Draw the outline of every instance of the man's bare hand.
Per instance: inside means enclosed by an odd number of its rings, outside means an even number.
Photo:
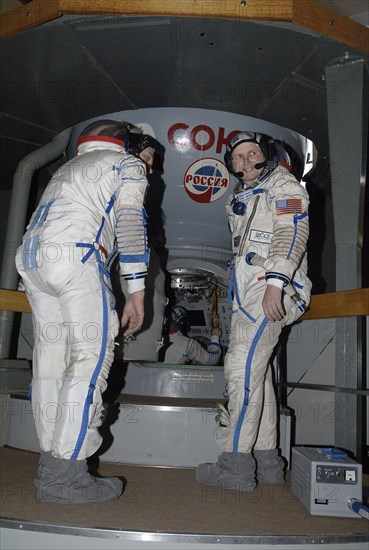
[[[216,336],[220,337],[221,335],[221,329],[218,327],[213,327],[211,331],[211,334],[212,336]]]
[[[123,334],[125,338],[132,335],[140,329],[143,323],[144,317],[144,297],[145,291],[141,290],[131,294],[129,299],[126,303],[121,320],[121,326],[126,329]]]
[[[267,285],[266,288],[262,304],[264,313],[267,318],[272,321],[279,321],[284,317],[285,313],[282,302],[282,289],[276,286],[272,285]]]

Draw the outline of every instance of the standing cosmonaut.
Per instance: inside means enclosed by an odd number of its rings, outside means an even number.
[[[109,270],[114,255],[118,253],[121,276],[128,281],[129,298],[124,308],[121,323],[127,337],[140,329],[144,316],[144,289],[149,260],[144,202],[147,185],[147,172],[151,172],[154,156],[155,140],[130,123],[111,120],[99,120],[87,126],[77,141],[77,155],[60,167],[49,182],[31,219],[16,257],[17,269],[22,278],[32,310],[35,332],[32,381],[30,395],[41,452],[38,475],[35,481],[39,501],[60,503],[88,503],[117,499],[123,491],[122,481],[118,477],[103,478],[90,475],[87,468],[87,459],[101,446],[102,438],[97,428],[102,424],[103,405],[102,400],[114,354],[115,340],[119,327]]]
[[[228,382],[229,400],[227,409],[222,408],[220,425],[216,428],[216,438],[223,451],[215,464],[202,464],[197,467],[196,478],[199,482],[232,490],[253,491],[258,483],[282,483],[284,479],[284,463],[277,450],[277,408],[269,361],[284,326],[293,323],[302,315],[304,308],[299,308],[284,289],[293,287],[307,305],[310,299],[311,283],[307,276],[306,248],[309,232],[308,212],[309,198],[305,189],[290,172],[290,161],[285,146],[267,135],[245,131],[234,136],[226,146],[225,162],[230,173],[240,180],[226,207],[232,238],[231,286],[233,293],[233,306],[229,347],[225,359],[225,376]],[[253,265],[253,256],[263,259],[261,265]]]

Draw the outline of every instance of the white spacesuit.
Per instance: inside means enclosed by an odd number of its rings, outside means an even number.
[[[37,486],[40,500],[52,502],[87,502],[115,499],[122,491],[121,481],[116,478],[95,479],[87,473],[84,460],[98,449],[102,441],[98,428],[102,421],[102,395],[113,358],[115,337],[120,329],[110,282],[109,263],[117,248],[121,273],[128,282],[128,292],[134,297],[143,290],[149,257],[146,236],[146,220],[143,205],[147,183],[145,163],[141,159],[125,152],[139,143],[138,152],[150,146],[132,125],[110,121],[100,121],[87,127],[78,141],[78,154],[55,173],[45,190],[28,226],[16,256],[17,268],[23,280],[33,313],[35,337],[31,399],[37,432],[42,451]],[[86,488],[90,487],[90,494],[86,495]]]
[[[221,356],[222,350],[219,340],[220,329],[213,329],[210,341],[207,345],[206,348],[194,338],[189,337],[187,334],[190,329],[189,319],[186,309],[180,306],[177,306],[172,309],[172,325],[169,334],[169,345],[165,353],[165,358],[164,362],[168,364],[183,364],[216,365],[218,364]]]
[[[303,313],[283,290],[291,282],[307,305],[310,299],[311,284],[307,276],[306,245],[309,231],[308,218],[308,194],[286,167],[286,153],[281,146],[267,136],[245,132],[236,135],[228,145],[225,160],[229,170],[239,178],[239,183],[226,208],[233,240],[233,258],[231,264],[231,281],[230,288],[233,292],[233,306],[229,347],[225,359],[225,376],[228,382],[229,400],[227,410],[221,407],[220,424],[216,431],[216,438],[223,451],[216,464],[203,464],[198,467],[197,478],[200,482],[246,491],[255,489],[255,460],[257,481],[274,483],[283,482],[283,463],[277,449],[277,416],[276,403],[269,360],[283,327],[295,321]],[[263,267],[252,265],[253,253],[265,259]]]
[[[219,342],[219,337],[213,335],[206,348],[199,343],[195,338],[191,338],[182,334],[179,330],[178,330],[169,334],[170,345],[165,354],[165,363],[172,364],[217,365],[221,355],[221,348]]]

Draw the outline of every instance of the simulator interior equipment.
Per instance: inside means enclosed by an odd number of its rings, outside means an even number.
[[[369,518],[369,509],[362,502],[362,466],[351,458],[342,450],[330,447],[301,447],[292,447],[291,487],[293,493],[312,515],[352,517],[361,518]]]

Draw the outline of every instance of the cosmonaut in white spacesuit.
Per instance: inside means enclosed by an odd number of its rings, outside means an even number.
[[[188,333],[191,329],[188,312],[183,306],[174,306],[171,310],[170,315],[169,340],[169,345],[166,350],[164,362],[170,364],[183,364],[217,365],[221,357],[222,349],[219,340],[221,332],[220,327],[213,327],[211,331],[211,338],[206,347],[197,340],[188,336]]]
[[[112,120],[99,120],[89,125],[81,134],[77,143],[77,155],[58,169],[47,186],[31,219],[16,257],[17,269],[22,278],[32,310],[35,333],[32,381],[30,395],[41,452],[38,476],[35,482],[39,499],[45,502],[68,503],[101,502],[118,498],[122,492],[121,479],[92,477],[88,472],[86,459],[100,447],[102,439],[98,429],[102,422],[102,397],[114,354],[114,341],[120,327],[111,286],[109,268],[115,253],[119,254],[121,276],[128,281],[129,298],[126,303],[121,320],[126,338],[140,329],[144,316],[144,289],[149,257],[146,234],[146,214],[143,206],[147,182],[146,172],[152,170],[155,140],[131,124]]]
[[[228,170],[238,178],[239,182],[226,207],[232,236],[233,253],[230,284],[233,294],[233,306],[229,347],[225,359],[225,376],[228,382],[229,400],[227,409],[221,407],[219,425],[216,429],[216,438],[223,451],[215,464],[202,464],[197,467],[196,478],[199,482],[234,490],[251,491],[255,489],[257,482],[282,483],[284,478],[283,463],[277,448],[277,410],[269,360],[283,327],[295,321],[302,315],[304,308],[298,307],[284,290],[292,284],[307,305],[310,299],[311,283],[307,276],[306,247],[309,233],[308,212],[309,198],[305,189],[289,171],[289,157],[283,145],[263,133],[241,132],[234,136],[227,145],[225,159]],[[251,264],[254,254],[264,259],[261,266]]]

